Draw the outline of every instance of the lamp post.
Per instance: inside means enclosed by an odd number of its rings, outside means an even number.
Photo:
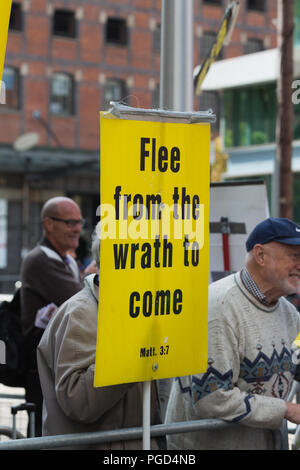
[[[277,114],[276,137],[276,154],[273,178],[273,189],[272,212],[275,217],[282,217],[293,218],[293,176],[292,169],[293,139],[293,110],[292,93],[293,71],[293,47],[294,43],[293,39],[294,21],[294,2],[290,0],[278,0],[278,46],[280,58],[280,67],[279,76],[277,84]]]
[[[160,108],[176,111],[185,112],[189,112],[193,111],[194,88],[193,81],[193,56],[194,24],[193,20],[194,0],[162,0],[161,27],[161,53],[160,76]],[[169,379],[159,381],[161,404],[161,408],[162,418],[164,418],[172,381]]]
[[[27,174],[29,170],[30,161],[30,157],[26,157],[25,160],[24,176],[23,180],[22,197],[22,241],[21,258],[25,257],[28,251],[29,247],[29,235],[28,231],[29,221],[30,191],[30,189]],[[20,154],[29,150],[36,146],[39,140],[39,134],[34,132],[30,132],[22,135],[17,138],[13,144],[13,148]]]
[[[161,54],[160,97],[160,107],[163,108],[176,111],[193,111],[193,32],[194,28],[193,17],[193,8],[194,4],[193,0],[162,0],[161,33]]]

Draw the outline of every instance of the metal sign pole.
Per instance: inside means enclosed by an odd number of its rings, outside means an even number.
[[[150,450],[151,447],[150,442],[151,437],[150,437],[151,415],[151,382],[149,381],[145,381],[147,382],[143,382],[143,450]]]
[[[194,107],[193,67],[194,51],[193,37],[194,25],[194,0],[162,0],[161,27],[161,54],[160,77],[160,108],[186,113],[193,111]],[[172,382],[172,378],[158,382],[160,399],[162,419],[164,419]]]
[[[160,108],[179,111],[193,111],[193,0],[162,0],[161,31],[161,59],[160,82]]]
[[[208,113],[193,113],[193,0],[162,0],[162,6],[161,23],[162,27],[161,36],[161,55],[160,110],[154,110],[133,110],[134,114],[141,112],[144,117],[147,113],[152,119],[155,117],[160,120],[165,117],[169,118],[181,119],[185,121],[195,122],[203,119],[214,120],[214,116],[208,116]],[[151,382],[145,382],[143,385],[143,446],[144,450],[150,450],[150,434]],[[120,106],[116,107],[114,103],[114,113],[120,116]],[[168,396],[169,392],[170,383],[166,388]],[[164,417],[165,409],[162,409],[162,420]],[[121,109],[126,114],[126,109]],[[171,109],[174,113],[169,113]]]
[[[211,110],[200,112],[178,111],[163,109],[146,109],[129,107],[116,102],[110,102],[111,107],[107,113],[112,114],[120,119],[165,122],[185,123],[189,124],[198,123],[210,123],[215,122],[215,116]],[[151,401],[151,381],[147,381],[143,383],[143,450],[150,450]],[[169,394],[169,390],[167,386],[165,388],[167,395]],[[162,420],[164,417],[165,408],[162,411]],[[170,379],[164,379],[165,383]]]

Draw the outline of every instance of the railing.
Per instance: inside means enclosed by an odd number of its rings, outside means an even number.
[[[140,427],[117,430],[88,433],[68,434],[64,435],[37,437],[0,442],[0,450],[35,450],[61,448],[71,446],[78,446],[93,445],[102,443],[138,439],[142,439],[143,429]],[[200,420],[167,424],[155,425],[150,427],[151,437],[156,437],[163,436],[167,434],[174,434],[199,431],[221,429],[225,430],[229,428],[240,426],[239,424],[228,423],[222,420],[212,419]],[[275,438],[275,450],[281,450],[288,449],[280,431],[273,431]]]
[[[14,389],[3,387],[5,391],[0,393],[0,440],[2,440],[4,436],[6,436],[11,439],[21,438],[25,438],[28,427],[27,420],[28,422],[27,413],[27,405],[24,412],[23,410],[17,417],[16,413],[21,410],[26,403],[26,399],[25,394],[18,390],[10,391]],[[35,436],[32,433],[32,427],[31,429],[31,436]],[[31,419],[32,421],[33,414],[31,414]]]
[[[25,398],[25,394],[23,393],[14,393],[16,394],[8,393],[0,393],[0,399],[5,398],[13,399],[17,399],[24,400]]]
[[[143,427],[130,428],[97,432],[69,434],[61,435],[37,437],[12,440],[0,442],[0,450],[34,450],[49,449],[100,444],[107,442],[142,439],[143,431]],[[150,427],[151,437],[159,437],[172,434],[176,434],[188,432],[204,431],[220,429],[226,429],[235,427],[242,427],[242,424],[229,423],[218,419],[207,419],[205,420],[198,420],[156,425]],[[281,430],[276,431],[272,430],[275,438],[275,450],[289,450],[287,426],[283,426]],[[294,382],[287,401],[292,401],[299,391],[299,386],[298,382]],[[295,435],[293,446],[295,442],[300,441],[300,428],[298,425]],[[19,398],[24,396],[15,395]]]

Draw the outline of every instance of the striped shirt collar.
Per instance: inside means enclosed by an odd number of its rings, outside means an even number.
[[[252,278],[249,272],[246,267],[244,267],[241,272],[241,279],[246,289],[259,301],[265,305],[268,306],[270,305],[266,298],[266,297],[261,291],[255,282]]]

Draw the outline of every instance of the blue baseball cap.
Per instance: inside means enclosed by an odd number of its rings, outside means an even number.
[[[286,218],[273,218],[271,217],[258,224],[253,230],[250,234],[246,242],[246,246],[247,252],[251,251],[256,244],[265,244],[274,241],[285,244],[290,245],[300,245],[300,228],[297,224],[290,220]]]

